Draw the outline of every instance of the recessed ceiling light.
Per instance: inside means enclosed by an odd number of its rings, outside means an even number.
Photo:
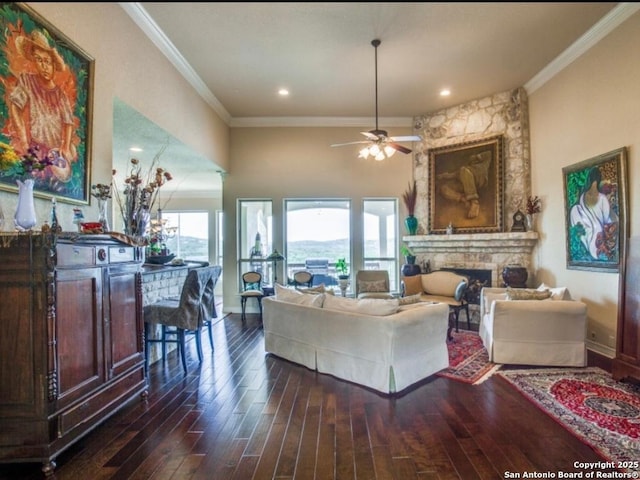
[[[142,152],[143,150],[142,148],[138,147],[131,147],[128,149],[132,152]]]
[[[451,92],[450,91],[449,89],[442,89],[440,92],[440,96],[449,96]]]
[[[283,88],[282,88],[280,90],[279,88],[278,94],[281,96],[287,96],[289,95],[289,91],[287,89]]]

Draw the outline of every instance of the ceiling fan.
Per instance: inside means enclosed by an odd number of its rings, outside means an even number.
[[[367,132],[360,132],[368,139],[366,140],[330,145],[334,147],[357,144],[366,144],[368,145],[359,151],[359,158],[368,158],[369,154],[379,161],[390,157],[397,151],[408,155],[412,150],[396,142],[405,142],[422,141],[421,137],[417,136],[397,136],[389,137],[387,131],[379,129],[378,124],[378,84],[377,49],[381,43],[380,39],[375,39],[370,42],[375,50],[375,118],[376,128]]]

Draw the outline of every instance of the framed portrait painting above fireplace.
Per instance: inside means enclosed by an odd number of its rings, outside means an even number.
[[[454,233],[487,233],[503,231],[503,139],[501,135],[473,141],[430,149],[428,153],[429,161],[429,185],[428,192],[429,212],[428,229],[430,234],[445,234],[450,225]]]

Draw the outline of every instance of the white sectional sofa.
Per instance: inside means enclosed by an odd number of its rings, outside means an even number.
[[[449,306],[443,303],[421,303],[399,306],[400,299],[387,300],[377,299],[356,300],[324,294],[312,295],[299,293],[305,297],[286,302],[281,298],[269,297],[263,299],[263,317],[265,348],[267,352],[318,371],[377,390],[386,394],[397,393],[417,382],[447,367],[449,363],[446,340]]]

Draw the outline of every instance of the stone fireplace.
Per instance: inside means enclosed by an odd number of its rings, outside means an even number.
[[[423,235],[404,236],[403,240],[417,256],[416,264],[422,265],[429,264],[431,270],[450,269],[458,271],[469,270],[486,271],[490,272],[490,285],[494,287],[503,287],[502,270],[508,265],[521,265],[528,270],[530,282],[533,275],[532,268],[532,252],[538,240],[538,232],[503,232],[499,233],[467,234]],[[474,322],[479,322],[479,305],[471,304],[470,311]]]

